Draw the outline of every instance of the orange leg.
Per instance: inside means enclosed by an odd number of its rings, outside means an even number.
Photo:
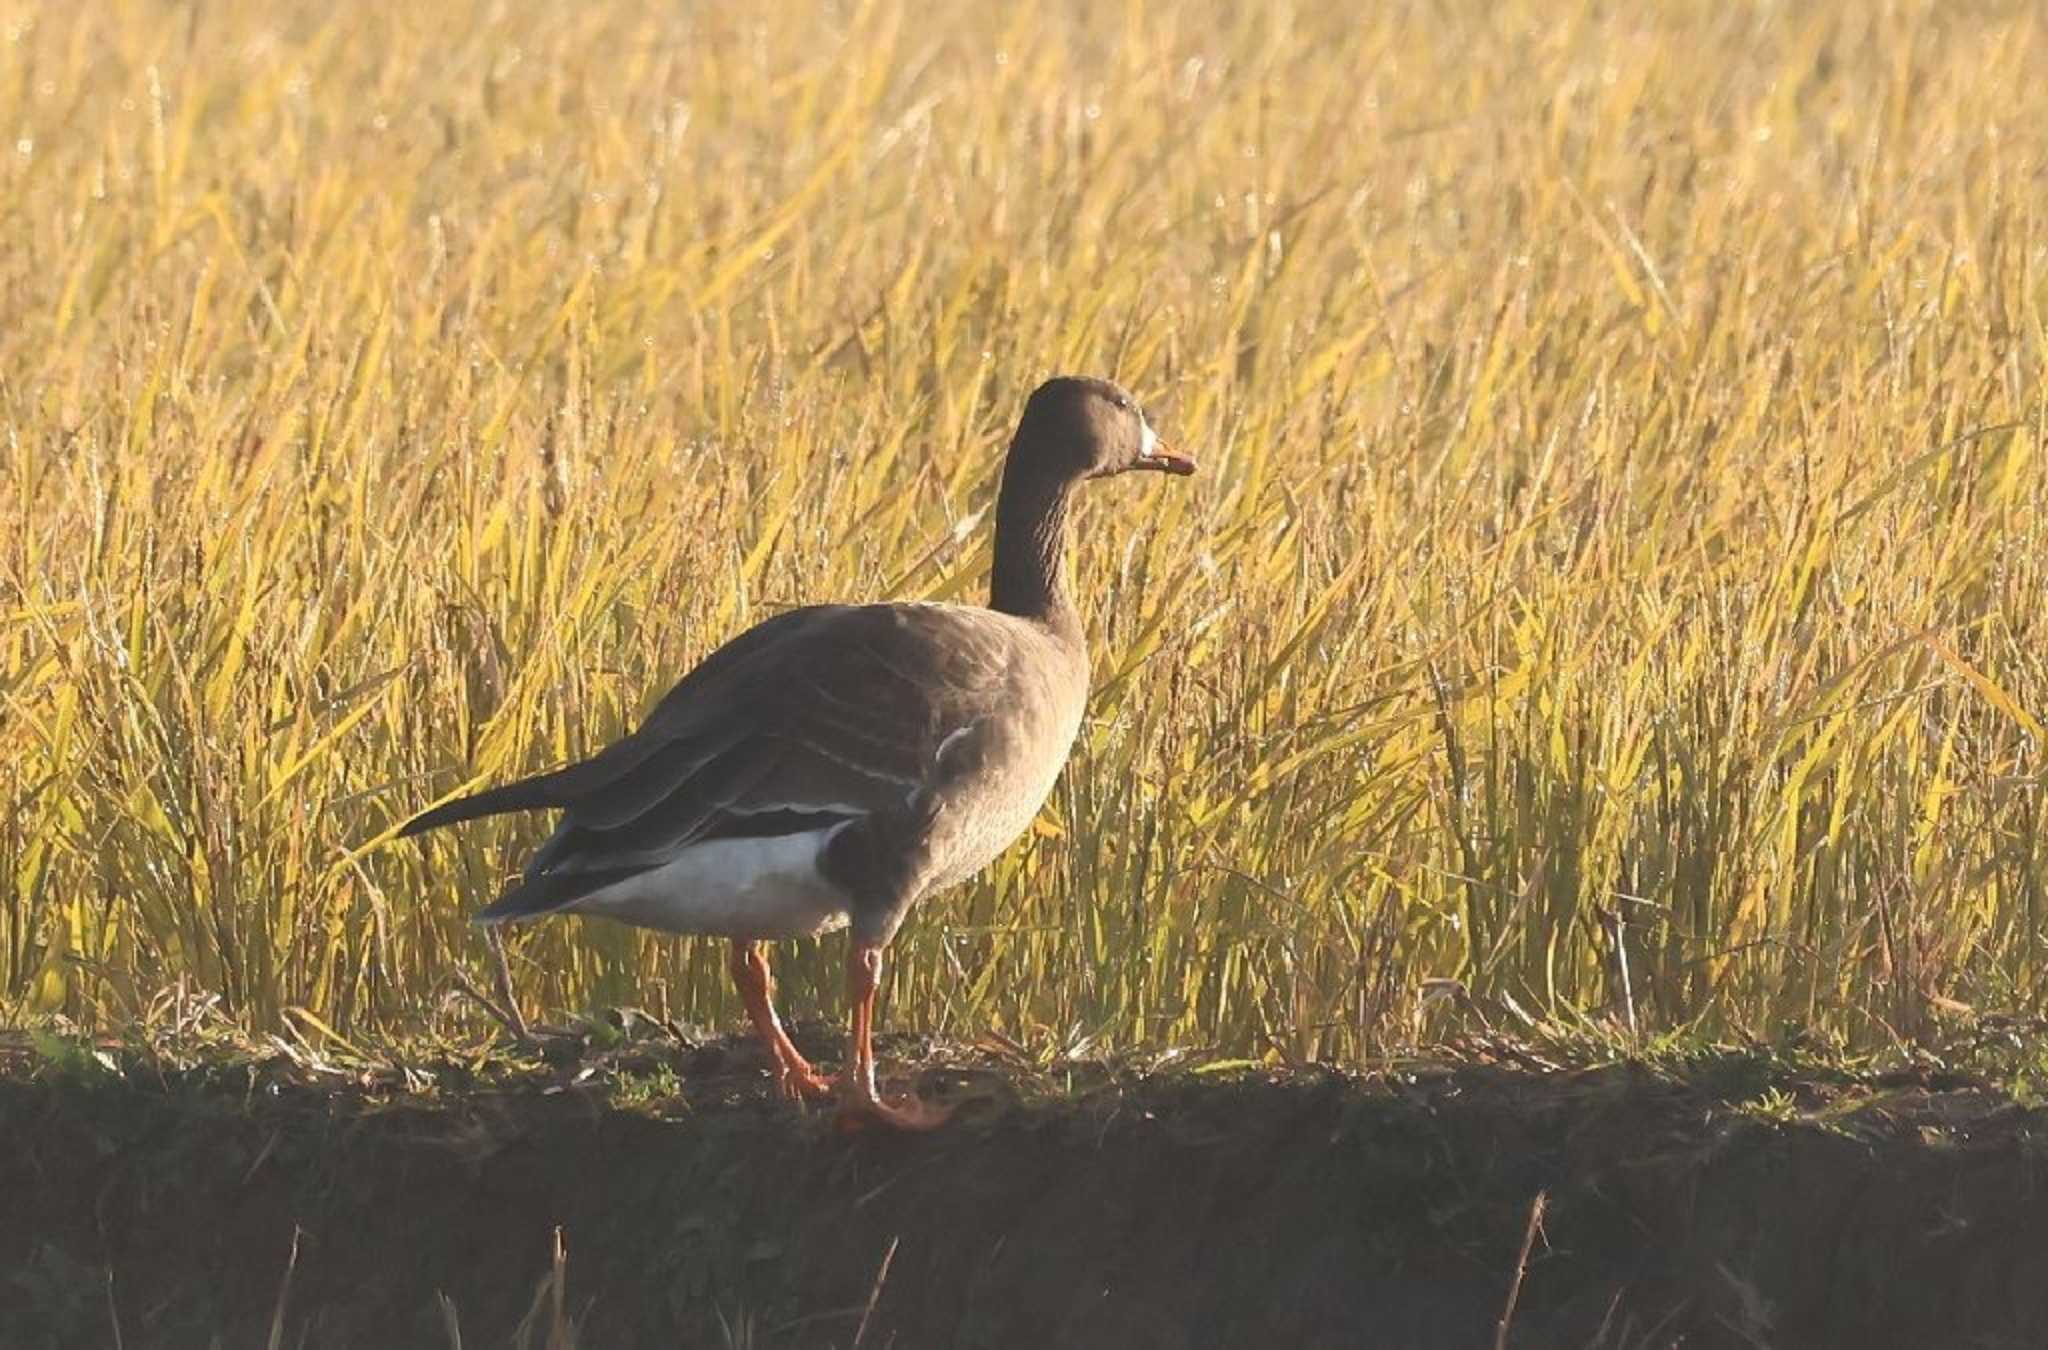
[[[778,1090],[789,1099],[822,1098],[832,1095],[832,1085],[815,1071],[794,1046],[782,1026],[772,1005],[772,982],[766,958],[752,941],[733,941],[730,968],[755,1029],[775,1061]]]
[[[884,1103],[877,1090],[872,1042],[873,1011],[880,979],[881,949],[855,943],[849,949],[847,972],[852,1019],[848,1054],[840,1087],[839,1123],[850,1128],[870,1120],[904,1130],[930,1130],[946,1122],[953,1108],[930,1105],[913,1096],[899,1103]]]

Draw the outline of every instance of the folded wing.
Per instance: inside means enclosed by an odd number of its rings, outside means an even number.
[[[982,719],[1000,703],[1011,649],[1000,615],[937,605],[820,606],[790,612],[759,625],[712,654],[676,686],[633,733],[584,762],[436,808],[406,826],[404,834],[503,810],[556,807],[564,813],[555,834],[537,851],[523,878],[478,917],[495,920],[559,908],[590,892],[674,860],[682,851],[712,840],[808,832],[869,815],[910,810],[935,771],[946,738]]]

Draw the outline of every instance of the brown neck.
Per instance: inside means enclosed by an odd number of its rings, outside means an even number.
[[[1041,622],[1056,635],[1078,644],[1082,632],[1079,617],[1067,595],[1065,553],[1067,506],[1072,483],[1022,471],[1014,460],[1006,466],[997,506],[990,609]]]

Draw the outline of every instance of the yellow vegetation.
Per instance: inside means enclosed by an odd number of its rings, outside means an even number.
[[[395,844],[393,824],[462,786],[532,771],[602,744],[707,649],[778,607],[820,598],[979,596],[994,470],[1024,393],[1055,370],[1116,374],[1205,473],[1089,492],[1077,561],[1098,664],[1095,714],[1044,826],[977,882],[928,907],[899,941],[890,1022],[1064,1044],[1193,1042],[1288,1054],[1361,1052],[1410,1032],[1426,980],[1429,1030],[1473,1008],[1619,1015],[1618,930],[1641,1023],[1763,1032],[1814,1024],[1868,1044],[1916,1034],[1931,1008],[2032,1006],[2044,991],[2044,317],[2048,317],[2048,47],[2038,6],[1987,4],[1228,3],[998,4],[83,3],[0,3],[0,1012],[58,1011],[101,1026],[144,1015],[165,988],[212,991],[254,1029],[301,1010],[337,1036],[433,1019],[482,948],[466,920],[540,832],[528,819]],[[514,975],[533,1006],[635,1002],[705,1021],[735,1016],[715,948],[559,921],[514,938]],[[831,1006],[835,949],[783,955],[791,1007]]]

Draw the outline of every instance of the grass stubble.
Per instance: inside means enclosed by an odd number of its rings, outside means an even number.
[[[1971,1010],[2042,1011],[2045,483],[2044,31],[2037,9],[2002,5],[1479,5],[761,6],[0,4],[0,1019],[148,1026],[205,991],[247,1029],[333,1046],[465,1023],[489,962],[468,920],[542,824],[498,821],[417,847],[389,836],[422,803],[587,752],[619,732],[686,666],[750,621],[814,599],[978,597],[995,467],[1023,393],[1055,370],[1114,373],[1204,465],[1198,480],[1083,502],[1076,558],[1098,688],[1073,764],[1032,836],[906,929],[888,980],[890,1024],[1078,1052],[1182,1044],[1287,1060],[1354,1059],[1504,1017],[1733,1038],[1799,1030],[1863,1048],[1908,1045]],[[738,1018],[718,949],[601,925],[548,923],[511,940],[520,998],[549,1010],[632,1003],[703,1024]],[[792,1008],[837,1007],[831,943],[781,953],[777,975]]]

